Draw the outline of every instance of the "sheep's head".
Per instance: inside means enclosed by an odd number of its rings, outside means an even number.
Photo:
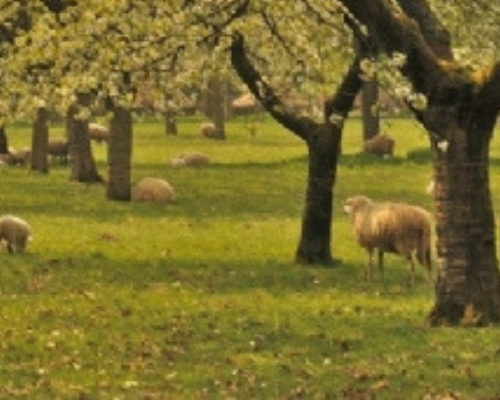
[[[351,215],[352,215],[357,211],[363,207],[367,205],[372,203],[372,200],[364,196],[359,195],[357,196],[350,197],[344,202],[343,207],[343,209],[346,214]]]

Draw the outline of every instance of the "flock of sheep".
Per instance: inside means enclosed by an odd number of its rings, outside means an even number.
[[[344,203],[343,207],[350,220],[354,235],[359,245],[367,251],[366,279],[370,280],[372,276],[373,258],[377,252],[378,258],[378,267],[383,280],[384,276],[383,253],[395,253],[407,259],[410,267],[412,286],[415,280],[415,267],[416,261],[427,270],[429,281],[432,273],[431,250],[431,218],[429,212],[420,207],[408,204],[391,202],[377,203],[367,197],[359,195],[348,198]],[[5,215],[0,218],[0,246],[4,241],[9,252],[23,252],[30,238],[31,228],[27,222],[16,216]],[[142,202],[172,203],[176,198],[173,187],[163,178],[146,177],[139,181],[132,190],[132,200]],[[394,140],[385,134],[379,134],[364,144],[364,152],[381,156],[393,155]],[[171,167],[200,167],[210,164],[209,156],[201,153],[184,153],[171,160]],[[89,124],[89,133],[92,140],[100,143],[109,141],[109,131],[100,124]],[[67,157],[67,142],[55,141],[49,146],[52,156]],[[209,138],[214,127],[205,123],[200,126],[200,134]]]

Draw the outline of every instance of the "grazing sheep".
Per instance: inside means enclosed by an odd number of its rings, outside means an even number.
[[[384,133],[380,133],[365,141],[363,147],[363,152],[368,153],[383,157],[385,155],[392,156],[394,152],[395,142],[393,138]]]
[[[48,145],[47,152],[50,157],[55,160],[56,158],[59,159],[60,165],[64,165],[68,163],[69,143],[66,139],[56,139],[48,141]]]
[[[9,152],[12,157],[13,161],[13,165],[18,165],[23,166],[28,164],[31,157],[31,150],[30,150],[26,148],[25,148],[17,150],[15,149],[9,149]]]
[[[205,122],[200,125],[200,131],[201,135],[207,138],[216,138],[217,136],[215,124],[214,124],[210,122]]]
[[[175,201],[175,195],[172,187],[166,180],[159,178],[153,178],[149,177],[143,179],[137,183],[132,192],[132,198],[134,201],[143,202],[170,203]]]
[[[13,156],[9,153],[1,153],[0,156],[0,161],[1,165],[7,165],[9,166],[14,165],[15,161]]]
[[[185,153],[171,160],[171,165],[175,167],[182,167],[186,166],[191,167],[201,167],[210,164],[210,159],[207,155],[200,153]]]
[[[367,279],[371,279],[371,274],[374,250],[378,250],[378,263],[382,278],[384,277],[383,264],[383,252],[397,253],[410,261],[412,286],[414,284],[415,256],[419,264],[426,268],[430,279],[432,269],[431,258],[431,231],[430,214],[422,208],[408,204],[387,202],[383,203],[376,203],[365,196],[355,196],[347,199],[344,204],[344,211],[349,215],[355,236],[360,246],[366,249],[368,253],[368,260],[366,273]]]
[[[19,253],[24,251],[31,234],[31,229],[27,222],[17,217],[10,215],[5,215],[0,218],[0,242],[5,241],[9,252],[11,253],[15,252]]]
[[[100,124],[94,123],[89,123],[88,128],[88,133],[91,140],[96,142],[97,143],[101,144],[103,142],[108,143],[110,134],[108,128]]]

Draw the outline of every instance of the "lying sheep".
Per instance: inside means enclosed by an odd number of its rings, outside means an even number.
[[[209,122],[205,122],[200,125],[200,131],[201,135],[207,138],[216,138],[217,136],[216,128],[214,123]]]
[[[386,155],[392,156],[394,154],[395,140],[388,135],[384,133],[380,133],[365,141],[363,147],[363,151],[366,153],[373,154],[382,157]]]
[[[94,123],[89,123],[88,128],[88,133],[91,140],[96,142],[97,143],[101,144],[103,142],[108,143],[110,134],[108,128],[100,124]]]
[[[5,215],[0,218],[0,244],[4,240],[10,253],[16,252],[19,253],[24,251],[31,234],[31,229],[27,222],[17,217],[10,215]]]
[[[173,188],[166,180],[159,178],[153,178],[149,177],[143,179],[137,183],[132,192],[132,198],[134,201],[143,202],[170,203],[175,201],[175,194]]]
[[[210,164],[210,159],[207,155],[200,153],[185,153],[171,160],[171,165],[175,167],[201,167]]]
[[[404,257],[410,261],[412,286],[414,284],[415,256],[419,264],[426,268],[430,279],[432,269],[431,258],[431,229],[430,214],[425,210],[419,207],[402,203],[376,203],[364,196],[354,196],[346,200],[344,204],[344,211],[349,215],[355,236],[360,246],[366,249],[368,253],[368,260],[366,272],[367,279],[371,279],[371,274],[374,250],[378,250],[378,263],[382,278],[384,277],[383,262],[383,252],[395,253]]]
[[[53,160],[58,159],[61,165],[64,165],[68,163],[69,146],[69,142],[65,139],[53,139],[48,142],[47,153]]]

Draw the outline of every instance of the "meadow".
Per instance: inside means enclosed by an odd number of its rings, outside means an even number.
[[[49,174],[32,173],[23,168],[0,168],[0,214],[17,214],[30,222],[34,235],[26,254],[12,255],[0,250],[0,398],[171,399],[328,398],[337,399],[500,399],[500,345],[498,328],[429,328],[425,319],[433,304],[433,287],[426,282],[423,269],[418,269],[416,286],[410,288],[408,266],[404,260],[395,256],[386,257],[386,279],[366,282],[363,277],[366,255],[355,242],[346,217],[341,213],[341,203],[347,196],[362,193],[377,199],[409,201],[432,210],[432,198],[424,191],[432,175],[426,136],[410,119],[384,121],[384,129],[396,138],[396,156],[389,160],[356,155],[361,147],[361,122],[353,117],[346,127],[336,189],[332,249],[337,265],[309,267],[292,263],[300,231],[307,167],[306,146],[298,139],[266,118],[252,135],[243,119],[229,121],[226,141],[209,141],[198,134],[200,119],[192,117],[179,121],[179,136],[164,136],[162,123],[148,118],[136,121],[133,160],[133,182],[150,175],[167,179],[176,191],[178,201],[170,206],[106,201],[104,186],[70,183],[66,166],[53,165]],[[187,150],[207,153],[213,162],[207,167],[198,169],[172,168],[168,160]],[[496,207],[499,211],[500,144],[492,143],[492,186]],[[11,146],[21,147],[30,141],[30,126],[19,124],[8,129]],[[93,144],[100,172],[106,175],[106,147]],[[50,129],[53,136],[64,135],[57,124]]]

